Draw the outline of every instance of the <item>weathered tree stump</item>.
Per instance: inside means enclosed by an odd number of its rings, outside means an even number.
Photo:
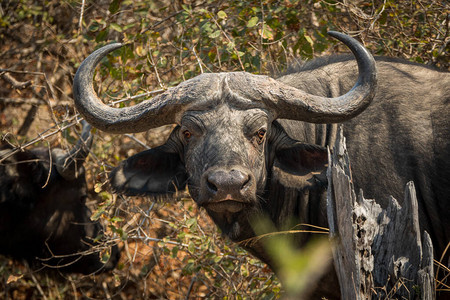
[[[330,235],[335,242],[333,253],[335,267],[338,275],[342,299],[435,299],[435,292],[433,266],[433,249],[430,237],[427,232],[420,233],[417,200],[413,183],[408,183],[405,190],[405,198],[402,208],[395,199],[391,197],[387,208],[383,209],[375,200],[364,199],[362,192],[356,197],[351,178],[350,164],[341,127],[332,156],[329,151],[328,183],[328,220],[330,228]]]

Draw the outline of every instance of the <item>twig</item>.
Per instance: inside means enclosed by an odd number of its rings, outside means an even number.
[[[45,139],[54,135],[62,131],[75,125],[77,123],[75,122],[73,123],[69,123],[68,125],[61,127],[58,126],[58,130],[56,130],[44,135],[38,134],[38,137],[29,142],[19,146],[16,146],[16,149],[12,150],[9,154],[7,154],[0,159],[0,163],[4,161],[6,159],[20,151],[22,151],[26,148],[38,142],[45,140]]]
[[[73,278],[70,278],[70,282],[73,290],[73,295],[75,300],[78,300],[77,289],[75,283],[72,279]]]
[[[85,4],[85,0],[82,0],[80,11],[80,16],[78,30],[78,35],[82,30],[82,25],[84,12]]]
[[[46,88],[42,88],[39,93],[33,85],[32,90],[33,94],[37,97],[40,98],[45,101],[48,107],[49,113],[49,115],[52,121],[57,125],[58,125],[57,119],[54,113],[54,112],[51,101],[50,102],[50,97],[44,97],[44,96],[47,92]],[[48,79],[45,73],[42,73],[46,84],[50,92],[51,96],[53,99],[57,99],[52,85]],[[38,57],[37,68],[37,69],[41,69],[42,59],[43,54],[41,52]],[[37,82],[38,78],[36,78]]]
[[[243,70],[245,71],[245,69],[242,61],[239,55],[239,53],[236,47],[234,42],[231,40],[227,34],[220,25],[217,21],[213,15],[212,18],[212,19],[216,25],[223,34],[228,41],[233,47],[233,49],[237,57],[239,62],[242,69]]]
[[[139,34],[143,34],[149,30],[153,30],[157,31],[156,27],[159,25],[172,18],[183,12],[184,12],[184,10],[181,10],[177,11],[165,18],[157,22],[146,29]]]
[[[198,64],[200,68],[200,70],[202,74],[204,73],[201,60],[200,59],[197,55],[197,54],[195,50],[195,46],[192,47],[192,52],[193,52],[197,60]]]
[[[445,271],[447,271],[447,275],[444,277],[448,277],[450,273],[449,267],[448,269],[443,262],[447,252],[450,248],[450,242],[449,242],[443,252],[441,256],[439,261],[435,260],[434,261],[435,265],[437,265],[437,268],[435,274],[435,279],[438,283],[439,273],[441,268]]]
[[[276,44],[283,40],[290,38],[290,37],[294,35],[291,33],[289,33],[279,39],[271,42],[262,42],[262,45],[271,45]],[[257,49],[249,42],[250,46],[251,46],[256,50],[260,52],[262,51]]]
[[[6,72],[1,73],[0,76],[3,79],[10,84],[11,84],[14,89],[23,89],[31,85],[33,83],[29,80],[24,82],[21,82],[17,80],[5,71]]]
[[[130,235],[128,237],[129,240],[137,240],[141,241],[146,244],[148,244],[148,242],[163,242],[167,244],[178,246],[183,248],[187,248],[190,246],[187,244],[163,239],[150,237],[146,234],[144,230],[140,228],[138,228],[140,231],[144,236],[138,233],[136,236]],[[238,257],[230,255],[226,255],[223,253],[217,253],[212,250],[209,249],[208,252],[210,253],[219,255],[225,258],[231,259],[239,261],[241,260]],[[194,248],[201,251],[202,249],[199,247],[195,246]]]
[[[49,165],[52,166],[53,164],[53,155],[51,153],[51,148],[50,143],[47,142],[49,157]],[[44,184],[41,188],[45,188],[49,182],[50,181],[52,170],[55,168],[49,168],[46,180]]]
[[[36,83],[38,79],[37,75],[38,76],[43,76],[46,83],[51,93],[53,98],[56,99],[52,86],[47,77],[45,73],[41,72],[20,71],[7,69],[0,69],[0,73],[2,78],[11,84],[14,88],[22,88],[27,87],[31,85],[31,81],[24,82],[20,82],[13,78],[9,73],[25,74],[36,75]],[[41,88],[41,90],[37,91],[36,87],[32,85],[32,93],[37,99],[41,100],[48,105],[49,111],[50,116],[55,124],[57,124],[56,118],[54,115],[52,105],[49,99],[44,96],[46,92],[46,88]],[[37,65],[37,69],[41,68],[42,53],[39,54]],[[26,131],[26,127],[22,126],[23,128],[22,132]],[[23,124],[28,126],[32,124],[27,124]],[[30,114],[33,115],[33,113]]]
[[[20,105],[25,104],[38,105],[45,104],[45,101],[42,100],[37,98],[31,97],[33,98],[0,98],[0,103],[7,105],[13,104],[14,105]]]
[[[112,299],[112,298],[108,290],[108,288],[106,283],[105,280],[102,284],[102,287],[105,293],[106,299]]]
[[[382,8],[378,14],[374,17],[373,16],[373,20],[370,25],[369,30],[373,30],[374,26],[376,22],[380,17],[384,11],[386,6],[386,0],[384,0],[383,3]]]
[[[131,139],[143,147],[148,150],[149,149],[151,148],[143,142],[138,139],[134,136],[130,134],[125,134],[123,135]]]
[[[189,286],[188,290],[186,294],[185,299],[188,300],[193,287],[196,280],[197,280],[197,276],[195,275],[192,279]]]
[[[36,287],[44,300],[47,300],[48,299],[44,293],[43,289],[42,288],[34,275],[33,272],[30,272],[30,275],[33,281],[36,286]]]
[[[6,69],[0,68],[0,72],[7,72],[21,74],[38,75],[43,75],[45,74],[41,72],[25,71],[16,70]]]
[[[147,56],[149,59],[153,67],[159,84],[161,88],[164,88],[164,85],[160,78],[156,63],[154,62],[151,50],[149,47],[149,51]]]

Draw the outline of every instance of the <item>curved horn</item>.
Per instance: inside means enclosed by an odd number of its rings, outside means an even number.
[[[145,101],[133,106],[124,108],[115,108],[105,105],[98,97],[93,88],[93,76],[96,65],[109,53],[123,46],[119,43],[115,43],[103,47],[95,51],[85,59],[78,69],[74,78],[73,87],[73,93],[76,109],[84,116],[87,121],[95,127],[107,132],[114,133],[123,133],[140,132],[160,126],[175,123],[177,113],[182,112],[187,105],[193,102],[207,101],[207,97],[219,90],[219,85],[218,74],[203,74],[182,83],[154,97],[150,101]]]
[[[82,126],[82,130],[81,137],[78,141],[76,145],[69,151],[64,151],[60,149],[56,149],[52,151],[54,157],[56,169],[61,176],[68,180],[72,180],[78,177],[81,168],[83,164],[89,153],[93,140],[93,136],[91,133],[91,126],[84,120],[81,122]]]
[[[305,92],[266,76],[256,75],[241,72],[235,73],[229,73],[229,78],[227,84],[230,90],[237,94],[244,99],[246,99],[263,102],[274,111],[276,118],[299,120],[315,123],[338,123],[352,118],[364,111],[371,102],[374,96],[377,83],[376,70],[375,62],[372,56],[359,42],[347,35],[337,32],[330,31],[329,34],[338,39],[348,46],[355,56],[357,61],[359,73],[357,81],[351,90],[342,96],[334,98],[328,98],[309,94]]]
[[[329,32],[330,35],[340,40],[349,47],[354,54],[358,63],[359,75],[357,82],[349,92],[342,96],[334,98],[328,98],[309,94],[305,92],[266,76],[254,75],[245,72],[201,74],[174,87],[148,101],[145,101],[133,106],[119,109],[106,106],[97,96],[93,88],[93,75],[96,65],[110,52],[121,47],[120,43],[111,44],[98,49],[86,58],[78,69],[74,79],[73,90],[75,105],[88,122],[101,130],[113,133],[123,133],[140,132],[163,125],[175,123],[179,118],[181,113],[192,103],[201,105],[215,98],[222,98],[224,87],[228,87],[228,93],[238,100],[255,105],[260,104],[272,110],[277,118],[292,119],[318,123],[329,123],[345,121],[361,113],[371,102],[375,94],[376,82],[376,72],[375,61],[369,52],[356,40],[344,34],[336,32]]]

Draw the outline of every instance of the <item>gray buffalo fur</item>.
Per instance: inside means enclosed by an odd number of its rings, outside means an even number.
[[[387,195],[392,195],[401,202],[403,198],[405,184],[409,181],[414,181],[418,194],[422,227],[432,236],[436,254],[440,255],[450,240],[450,142],[450,75],[446,72],[439,72],[432,68],[398,59],[376,57],[378,73],[378,88],[373,102],[361,115],[344,123],[344,132],[347,142],[355,188],[364,190],[365,197],[374,198],[381,203],[387,204]],[[347,56],[342,56],[337,58],[322,58],[297,68],[296,72],[283,76],[279,80],[311,93],[333,97],[351,88],[356,77],[356,68],[352,58]],[[290,121],[281,121],[290,136],[296,139],[323,146],[334,145],[336,126],[326,125],[315,125]]]

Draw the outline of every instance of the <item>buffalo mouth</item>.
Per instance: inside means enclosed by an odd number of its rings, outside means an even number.
[[[219,201],[211,202],[205,204],[204,207],[208,210],[217,213],[237,213],[241,211],[248,206],[248,205],[240,201],[232,200],[223,200]]]
[[[208,202],[202,205],[206,210],[209,215],[221,230],[223,235],[228,237],[233,241],[237,242],[250,237],[252,232],[248,232],[250,229],[250,225],[242,225],[247,223],[246,215],[252,211],[253,205],[251,203],[229,199],[224,199],[224,200]]]

